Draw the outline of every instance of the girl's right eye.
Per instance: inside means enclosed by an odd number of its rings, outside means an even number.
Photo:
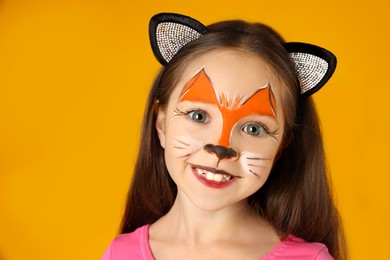
[[[188,112],[188,115],[191,119],[192,120],[199,123],[206,123],[208,121],[208,117],[207,112],[200,110],[193,110]]]

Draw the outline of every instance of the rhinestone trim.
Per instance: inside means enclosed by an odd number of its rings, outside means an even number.
[[[301,87],[301,94],[305,93],[317,85],[324,77],[328,69],[328,63],[323,59],[311,54],[305,53],[294,52],[290,54],[294,63],[297,73],[299,82]]]
[[[164,22],[157,25],[156,32],[156,39],[158,47],[163,58],[168,62],[175,56],[180,49],[188,43],[198,38],[202,35],[195,30],[187,26],[181,24],[169,22]]]

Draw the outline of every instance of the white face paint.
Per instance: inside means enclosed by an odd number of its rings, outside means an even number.
[[[274,75],[267,65],[261,58],[230,50],[221,50],[208,53],[194,60],[186,69],[170,98],[167,109],[159,112],[156,124],[160,139],[165,149],[165,156],[167,168],[178,187],[178,197],[183,195],[189,198],[192,203],[205,208],[223,207],[245,199],[256,191],[264,184],[270,172],[283,135],[284,120],[279,91],[282,85]],[[193,76],[195,71],[199,72]]]
[[[203,148],[204,144],[202,141],[196,140],[191,137],[187,136],[176,136],[174,142],[173,147],[175,150],[175,154],[177,158],[183,158],[188,157],[192,154]]]
[[[248,174],[252,174],[256,176],[260,176],[260,174],[263,168],[267,168],[269,166],[269,162],[273,162],[273,158],[268,158],[259,154],[247,152],[242,152],[240,155],[239,159],[242,166]]]

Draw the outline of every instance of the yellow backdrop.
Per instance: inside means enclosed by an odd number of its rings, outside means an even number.
[[[326,47],[337,55],[339,62],[335,75],[323,90],[315,95],[324,130],[325,142],[337,200],[345,225],[351,259],[390,259],[390,202],[390,173],[389,160],[390,132],[389,27],[390,2],[386,0],[356,1],[246,1],[200,0],[196,1],[66,0],[47,1],[29,0],[1,0],[0,8],[0,259],[10,260],[27,259],[98,259],[117,232],[136,154],[141,118],[148,89],[159,67],[149,47],[147,28],[149,19],[153,14],[164,11],[177,12],[192,16],[207,24],[220,20],[241,18],[246,20],[264,22],[273,26],[289,41],[306,41]]]

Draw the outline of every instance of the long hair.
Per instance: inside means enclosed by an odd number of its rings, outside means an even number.
[[[181,49],[173,59],[162,68],[151,89],[147,103],[142,127],[139,151],[129,192],[125,211],[121,225],[121,233],[131,232],[143,225],[153,223],[168,212],[174,203],[177,191],[176,185],[171,178],[165,165],[163,149],[160,144],[155,125],[158,109],[166,108],[171,94],[187,65],[195,58],[210,51],[223,48],[239,49],[264,59],[285,87],[281,94],[285,119],[285,130],[279,155],[267,181],[257,192],[249,197],[249,204],[271,224],[282,239],[291,233],[308,241],[325,243],[334,259],[346,259],[346,252],[340,219],[333,201],[326,168],[326,163],[319,120],[311,97],[300,97],[299,85],[293,64],[288,53],[283,46],[284,41],[280,35],[266,25],[241,21],[224,21],[208,26],[209,32]]]

